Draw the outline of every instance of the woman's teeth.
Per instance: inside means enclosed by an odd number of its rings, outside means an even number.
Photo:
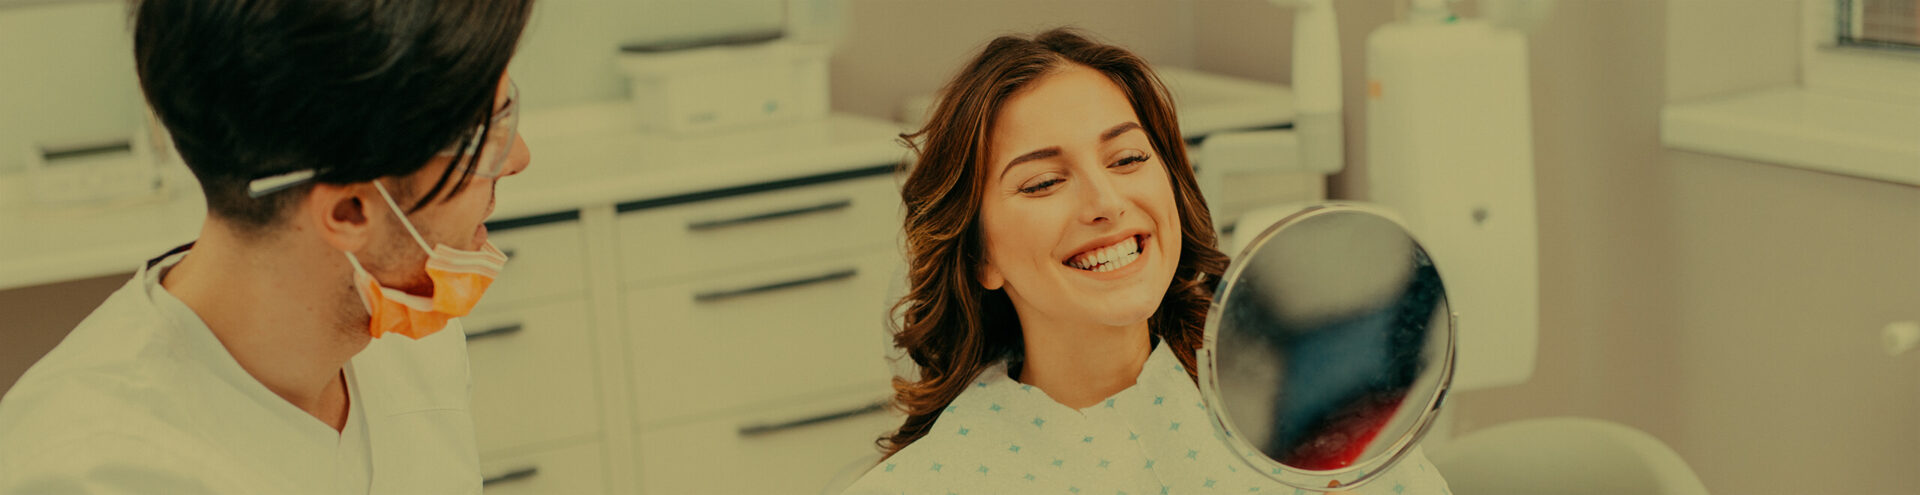
[[[1137,260],[1141,252],[1137,237],[1127,237],[1112,245],[1095,249],[1072,258],[1066,264],[1071,267],[1094,272],[1106,272],[1121,268]]]

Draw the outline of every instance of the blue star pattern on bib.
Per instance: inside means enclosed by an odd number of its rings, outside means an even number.
[[[1135,385],[1084,409],[1072,409],[1006,376],[1004,363],[987,369],[936,419],[930,434],[917,440],[868,472],[846,493],[866,495],[965,493],[1044,493],[1085,494],[1295,493],[1311,495],[1274,481],[1255,470],[1238,469],[1239,460],[1220,440],[1225,437],[1213,429],[1196,387],[1169,350],[1155,348]],[[1444,481],[1417,450],[1380,478],[1353,490],[1360,495],[1449,495]],[[923,470],[897,469],[907,465],[928,466]],[[977,466],[971,469],[943,469],[949,466]]]

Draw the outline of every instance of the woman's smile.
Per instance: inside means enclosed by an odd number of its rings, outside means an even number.
[[[1061,264],[1093,278],[1107,280],[1122,278],[1137,271],[1127,269],[1141,265],[1135,262],[1145,256],[1150,234],[1138,233],[1121,236],[1119,240],[1084,251],[1071,257]]]

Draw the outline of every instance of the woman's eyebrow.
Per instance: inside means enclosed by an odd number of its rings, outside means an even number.
[[[1000,169],[1000,177],[1004,178],[1008,172],[1013,170],[1015,165],[1038,159],[1046,159],[1060,155],[1060,146],[1049,146],[1032,152],[1028,152],[1006,162],[1006,169]],[[1100,141],[1105,142],[1119,138],[1119,134],[1127,134],[1127,130],[1140,130],[1140,123],[1120,123],[1114,127],[1109,127],[1105,130],[1100,130]]]
[[[1013,158],[1003,170],[1001,175],[1002,179],[1014,167],[1025,162],[1056,157],[1062,152],[1058,145],[1033,151]],[[1109,141],[1129,131],[1142,129],[1141,125],[1136,122],[1129,121],[1114,126],[1100,133],[1100,141]]]
[[[1029,152],[1019,156],[1009,161],[1008,165],[1004,168],[1000,177],[1003,178],[1012,169],[1016,166],[1026,162],[1056,157],[1062,152],[1058,145]]]
[[[1115,138],[1129,131],[1143,129],[1137,122],[1129,121],[1116,125],[1101,133],[1100,140],[1104,142]]]

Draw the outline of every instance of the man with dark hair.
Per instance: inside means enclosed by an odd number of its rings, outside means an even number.
[[[143,0],[133,6],[135,62],[144,94],[202,187],[209,211],[197,240],[139,265],[135,275],[20,380],[0,403],[0,493],[447,493],[480,491],[464,335],[456,318],[471,309],[506,259],[487,242],[483,221],[492,211],[495,183],[526,168],[530,153],[516,134],[518,96],[505,72],[530,15],[530,0]]]

